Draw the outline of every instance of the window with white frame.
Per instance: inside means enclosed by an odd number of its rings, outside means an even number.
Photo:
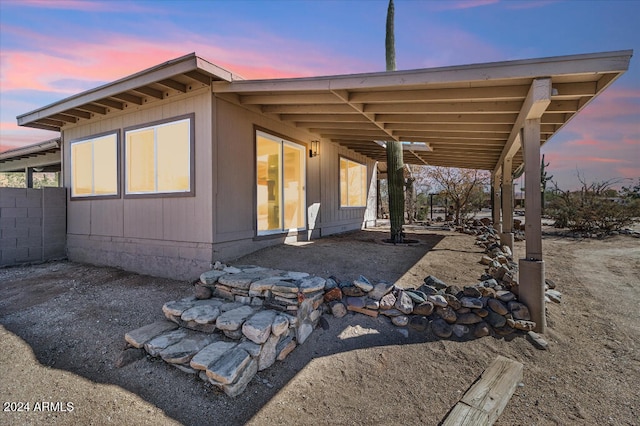
[[[193,122],[194,116],[190,116],[125,130],[125,195],[182,194],[193,194]]]
[[[365,207],[367,198],[367,187],[366,183],[367,177],[367,169],[366,165],[341,157],[340,160],[340,207]]]
[[[70,143],[71,197],[119,197],[118,170],[118,132],[113,132],[73,141]]]

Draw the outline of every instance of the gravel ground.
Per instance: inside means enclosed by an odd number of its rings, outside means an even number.
[[[97,424],[275,425],[290,424],[437,424],[498,353],[524,363],[523,387],[519,387],[496,424],[594,424],[635,425],[640,417],[640,325],[640,239],[624,236],[595,240],[581,240],[549,236],[543,239],[547,276],[555,281],[563,295],[563,303],[548,305],[550,351],[538,351],[523,337],[440,341],[431,333],[409,332],[408,339],[384,319],[351,314],[340,320],[327,315],[329,330],[317,329],[306,343],[296,349],[287,359],[258,374],[242,395],[232,399],[209,385],[162,362],[147,357],[119,369],[113,365],[125,346],[124,333],[162,318],[162,303],[193,294],[189,283],[143,276],[119,270],[64,262],[0,269],[0,400],[3,404],[0,424]],[[361,273],[372,280],[387,279],[406,287],[417,287],[426,275],[433,275],[458,286],[475,282],[484,268],[478,263],[481,253],[471,236],[450,232],[414,229],[409,236],[422,242],[413,248],[382,245],[386,230],[362,231],[301,244],[273,247],[239,259],[235,264],[254,264],[352,280]],[[516,256],[523,255],[524,243],[516,243]],[[30,411],[12,411],[27,403]]]

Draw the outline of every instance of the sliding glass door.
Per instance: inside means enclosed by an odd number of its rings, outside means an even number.
[[[305,171],[305,147],[261,131],[257,131],[256,140],[257,211],[257,227],[258,235],[262,235],[285,232],[289,230],[301,230],[305,228],[306,208]]]

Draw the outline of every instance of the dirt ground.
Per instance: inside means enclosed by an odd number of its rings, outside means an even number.
[[[119,369],[113,365],[124,347],[124,333],[162,318],[161,306],[167,301],[193,294],[188,283],[142,276],[122,271],[64,262],[0,269],[0,382],[0,425],[175,424],[197,425],[368,424],[438,424],[476,378],[500,354],[524,363],[524,378],[496,425],[596,424],[637,425],[640,414],[640,239],[623,235],[594,241],[546,235],[543,241],[547,277],[554,280],[563,294],[562,304],[548,304],[549,351],[536,350],[522,335],[507,339],[490,336],[475,340],[438,340],[430,331],[421,333],[408,329],[408,338],[383,317],[376,319],[357,314],[338,319],[326,314],[329,329],[318,328],[304,345],[297,348],[287,359],[258,374],[240,397],[230,398],[213,387],[162,362],[147,357]],[[300,271],[347,280],[363,274],[371,280],[392,280],[405,287],[418,287],[426,275],[433,275],[453,285],[473,284],[484,270],[479,263],[481,252],[470,236],[447,231],[411,229],[408,235],[421,241],[418,246],[402,247],[382,244],[386,229],[357,232],[295,245],[285,245],[258,252],[233,262]],[[9,412],[21,404],[30,403],[30,412]],[[524,242],[516,243],[516,257],[524,255]]]

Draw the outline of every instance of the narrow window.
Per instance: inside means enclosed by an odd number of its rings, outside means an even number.
[[[119,197],[118,184],[118,133],[114,132],[71,142],[71,194],[72,198],[85,197]]]
[[[125,131],[125,143],[126,163],[125,170],[127,195],[162,194],[192,194],[193,160],[193,116],[187,118],[150,125]]]
[[[256,137],[257,230],[259,235],[284,232],[288,230],[295,230],[304,229],[306,225],[305,156],[306,150],[301,146],[263,132],[258,131]]]
[[[341,157],[340,160],[340,207],[365,207],[367,198],[367,169],[366,165]]]

